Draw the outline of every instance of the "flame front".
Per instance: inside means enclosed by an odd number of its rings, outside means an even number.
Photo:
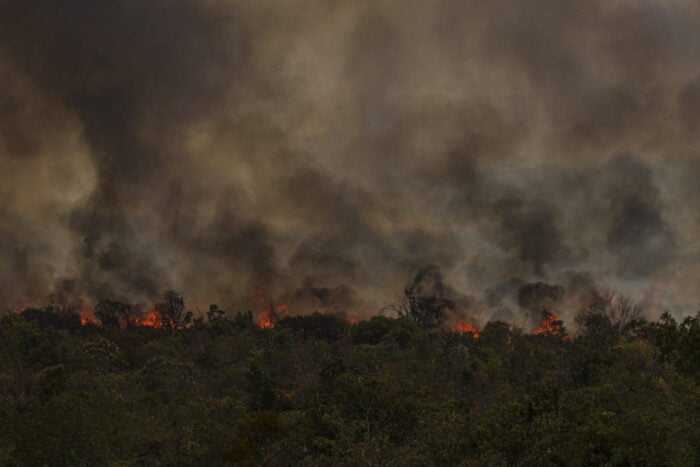
[[[474,326],[468,323],[462,322],[458,322],[457,325],[458,330],[464,333],[470,333],[472,334],[474,338],[478,338],[480,333],[481,329],[480,327]]]
[[[150,312],[142,316],[132,315],[125,317],[120,317],[119,322],[122,329],[132,326],[141,327],[148,327],[156,329],[162,329],[166,327],[166,322],[162,314],[153,307]],[[102,326],[102,322],[97,318],[91,309],[84,309],[77,312],[76,313],[79,317],[82,326],[91,325],[98,326]]]
[[[148,313],[140,316],[136,313],[129,314],[125,317],[120,317],[120,324],[123,329],[133,326],[160,329],[168,328],[173,330],[187,328],[192,325],[176,325],[172,322],[172,327],[168,327],[167,317],[157,310],[154,305]],[[258,324],[260,328],[267,329],[274,328],[280,319],[289,316],[289,303],[285,301],[275,305],[271,303],[263,308],[258,317]],[[546,336],[556,336],[564,340],[570,341],[574,338],[566,332],[558,315],[545,313],[542,322],[533,331],[535,335]],[[82,326],[102,326],[102,322],[97,318],[91,309],[87,308],[76,312]],[[466,322],[457,322],[456,326],[459,332],[469,334],[475,338],[479,337],[482,328]],[[346,318],[349,324],[356,325],[359,321],[358,316],[350,316]],[[255,292],[253,296],[255,301],[262,301],[262,293]]]

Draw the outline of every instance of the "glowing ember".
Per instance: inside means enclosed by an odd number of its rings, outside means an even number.
[[[359,323],[359,318],[355,316],[352,316],[348,317],[348,323],[351,325],[355,325]]]
[[[474,338],[478,338],[481,328],[476,326],[470,325],[472,324],[462,322],[458,322],[457,325],[458,330],[464,333],[470,333],[472,334]]]

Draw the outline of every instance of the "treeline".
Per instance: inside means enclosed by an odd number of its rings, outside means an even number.
[[[164,326],[120,326],[121,307],[105,302],[97,308],[106,324],[98,326],[52,308],[7,315],[0,322],[0,465],[633,465],[700,465],[700,316],[689,317],[679,322],[665,314],[655,323],[638,319],[617,323],[604,311],[579,314],[573,339],[560,321],[536,334],[525,334],[500,321],[489,322],[475,334],[428,326],[408,309],[399,317],[376,316],[353,325],[340,315],[318,314],[281,318],[274,327],[261,328],[249,312],[230,316],[213,307],[206,318],[187,322],[180,301],[172,296],[158,308],[173,319]]]

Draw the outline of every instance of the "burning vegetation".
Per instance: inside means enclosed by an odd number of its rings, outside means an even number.
[[[100,300],[93,309],[84,307],[76,308],[67,305],[59,306],[53,304],[43,308],[39,308],[28,306],[17,311],[26,317],[42,322],[52,322],[63,320],[70,321],[72,316],[76,317],[82,326],[88,326],[103,327],[111,330],[141,327],[159,329],[165,331],[171,331],[180,330],[191,326],[194,313],[190,311],[185,312],[184,299],[174,291],[166,291],[163,295],[161,301],[153,305],[149,311],[143,311],[143,306],[105,299]]]
[[[519,463],[524,459],[537,465],[561,464],[563,458],[578,465],[614,463],[658,465],[673,457],[675,464],[697,464],[693,436],[678,455],[678,440],[686,440],[698,409],[696,394],[700,389],[700,364],[696,351],[700,341],[700,316],[677,323],[667,314],[655,323],[641,319],[639,307],[628,297],[592,292],[587,300],[575,295],[577,335],[569,334],[560,313],[567,303],[564,289],[540,283],[521,285],[517,295],[526,324],[522,329],[507,321],[471,319],[472,305],[443,284],[437,269],[421,271],[399,299],[380,314],[361,320],[344,312],[297,314],[287,299],[275,301],[258,290],[250,295],[251,310],[230,314],[213,303],[205,314],[187,310],[183,296],[168,290],[150,307],[106,299],[99,300],[93,309],[55,297],[47,308],[27,307],[0,320],[0,374],[0,383],[11,386],[0,400],[0,413],[9,414],[11,430],[0,426],[0,430],[0,462],[23,465],[51,464],[56,455],[65,455],[68,464],[177,464],[186,458],[189,465],[250,464],[350,464],[363,455],[370,464],[420,464],[417,459],[437,459],[441,465]],[[543,425],[549,438],[546,449],[539,449]],[[605,449],[587,442],[593,436],[603,437]],[[114,433],[121,443],[105,442],[104,432]],[[80,424],[63,414],[78,409]],[[659,437],[658,424],[665,424],[671,431]],[[510,429],[501,430],[505,418]],[[533,311],[542,310],[536,322]]]
[[[443,465],[536,464],[698,465],[696,418],[700,385],[700,316],[678,323],[667,314],[657,322],[639,321],[619,327],[605,312],[592,310],[578,313],[578,337],[571,338],[558,315],[545,313],[531,334],[503,321],[487,321],[481,327],[464,321],[438,328],[407,316],[375,316],[355,323],[343,313],[294,315],[286,302],[261,306],[260,311],[229,315],[216,305],[188,322],[183,300],[176,293],[168,293],[147,311],[120,302],[101,300],[93,309],[28,308],[0,319],[0,383],[3,389],[0,410],[6,423],[0,424],[0,463],[11,465],[51,465],[57,458],[70,465],[152,464],[223,465],[348,465],[363,457],[371,464],[415,465],[428,458]],[[416,303],[443,303],[427,299]]]
[[[467,333],[471,334],[474,338],[478,338],[479,337],[479,333],[481,330],[481,328],[476,326],[470,325],[472,324],[462,322],[458,322],[457,324],[457,328],[460,332]]]
[[[82,310],[77,312],[77,313],[80,318],[81,325],[85,326],[89,324],[92,325],[97,325],[101,324],[94,315],[91,310]]]
[[[288,302],[284,301],[281,302],[276,305],[271,302],[265,305],[263,305],[266,301],[262,292],[256,289],[252,296],[253,301],[259,306],[263,307],[258,313],[258,323],[259,327],[265,329],[274,328],[277,321],[289,315],[289,307]]]
[[[289,314],[288,304],[284,302],[276,305],[271,304],[267,306],[260,312],[259,317],[259,326],[262,328],[273,328],[279,319],[290,315]]]
[[[543,317],[542,322],[535,328],[534,332],[536,335],[547,336],[552,336],[559,337],[565,340],[572,340],[572,337],[567,334],[564,327],[564,323],[558,316],[545,311],[542,313]]]
[[[70,305],[62,294],[51,295],[52,304],[42,309],[26,306],[20,311],[25,317],[45,322],[53,322],[74,315],[82,327],[100,327],[107,330],[149,328],[170,332],[191,328],[196,323],[247,319],[260,329],[274,329],[282,322],[293,323],[304,310],[291,311],[289,299],[277,301],[267,298],[259,288],[250,295],[251,309],[244,315],[240,311],[234,316],[227,316],[227,312],[213,303],[206,313],[186,310],[184,298],[174,291],[164,291],[160,300],[149,307],[106,299],[99,300],[93,309],[80,304]],[[569,296],[563,287],[538,282],[519,286],[517,297],[522,315],[520,327],[516,327],[510,319],[507,323],[509,328],[518,332],[529,329],[533,336],[552,337],[571,342],[575,337],[567,331],[559,311],[570,303],[578,325],[589,315],[603,315],[620,333],[636,329],[638,341],[643,341],[646,337],[638,332],[642,308],[629,297],[606,292],[591,291],[585,296],[579,293]],[[409,321],[432,334],[455,331],[477,339],[482,337],[483,328],[470,310],[474,303],[460,297],[458,293],[444,285],[439,269],[432,267],[419,270],[412,282],[404,290],[404,295],[381,310],[383,314],[392,314],[400,319]],[[334,313],[346,324],[356,326],[361,323],[360,317],[343,312]],[[537,322],[534,318],[537,309],[541,309]]]
[[[26,306],[18,312],[27,318],[45,322],[47,316],[54,316],[53,321],[59,316],[72,315],[77,317],[81,326],[99,327],[111,330],[121,329],[150,328],[169,332],[187,329],[193,326],[195,314],[191,311],[184,313],[184,299],[173,291],[166,291],[163,296],[163,300],[153,305],[149,312],[142,311],[142,306],[104,299],[99,301],[94,309],[84,308],[77,311],[61,310],[51,306],[42,309]],[[274,329],[280,321],[291,317],[288,302],[284,301],[275,305],[271,303],[262,307],[257,313],[257,326],[261,329]],[[534,335],[559,337],[565,340],[574,339],[565,330],[563,321],[556,315],[544,311],[542,321],[533,331]],[[479,338],[482,328],[466,322],[457,321],[456,330],[475,339]],[[206,316],[208,321],[212,322],[226,318],[226,312],[215,305],[211,305]],[[343,314],[338,316],[349,325],[356,326],[361,322],[358,317]],[[255,303],[265,302],[261,293],[257,292],[252,295]],[[436,302],[429,298],[422,301],[431,305]],[[397,314],[399,318],[410,319],[410,315]],[[422,320],[413,320],[420,326],[426,323]],[[425,328],[432,332],[436,330],[433,325]],[[249,315],[252,320],[253,313],[249,311]],[[238,316],[243,316],[239,311]]]

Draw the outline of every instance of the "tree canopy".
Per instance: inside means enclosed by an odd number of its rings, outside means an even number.
[[[285,317],[266,329],[255,324],[251,313],[227,314],[213,305],[208,316],[187,326],[183,297],[168,292],[154,308],[166,320],[167,332],[150,326],[119,325],[135,309],[133,305],[101,300],[94,308],[102,326],[67,317],[60,308],[50,307],[4,316],[0,326],[0,465],[388,465],[700,465],[700,314],[678,322],[667,313],[657,322],[638,321],[632,327],[605,309],[579,315],[573,338],[559,318],[544,315],[543,332],[529,334],[501,321],[488,322],[476,334],[449,330],[413,316],[376,316],[352,325],[341,314],[315,314]],[[416,301],[418,308],[437,306],[428,293],[427,304]]]

